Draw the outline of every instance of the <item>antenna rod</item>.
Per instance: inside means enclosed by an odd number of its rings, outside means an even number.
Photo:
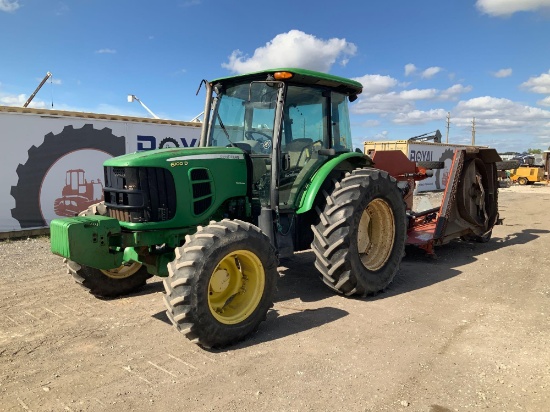
[[[26,108],[30,103],[41,88],[45,83],[52,75],[49,71],[46,75],[36,89],[28,99],[23,106],[24,107]]]
[[[448,145],[449,141],[449,137],[450,119],[450,112],[448,112],[447,114],[447,118],[446,131],[447,129],[446,138],[446,142]]]
[[[472,123],[472,136],[471,145],[474,146],[475,146],[475,139],[476,127],[475,118],[474,116]]]

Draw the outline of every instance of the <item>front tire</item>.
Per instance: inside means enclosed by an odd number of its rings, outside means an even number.
[[[143,287],[146,283],[147,279],[151,277],[148,273],[146,269],[141,263],[133,262],[127,265],[122,265],[118,268],[107,270],[102,270],[84,266],[72,261],[66,261],[67,265],[68,273],[72,275],[74,280],[96,297],[116,297],[129,294]]]
[[[146,267],[138,262],[133,262],[119,267],[108,270],[102,270],[80,265],[75,262],[67,260],[66,262],[68,273],[72,275],[75,281],[95,296],[100,297],[115,297],[129,294],[143,287],[152,275],[148,274]],[[100,202],[92,205],[78,214],[78,216],[89,216],[98,215],[103,216],[107,215],[107,210],[104,202]]]
[[[239,342],[257,330],[261,322],[265,320],[267,312],[272,306],[278,276],[276,255],[268,237],[254,225],[237,220],[225,219],[219,222],[213,222],[205,227],[199,227],[196,234],[186,237],[185,245],[176,250],[176,259],[168,265],[169,277],[164,279],[166,294],[164,298],[167,309],[167,315],[177,329],[193,342],[205,347],[223,347]]]
[[[340,181],[335,181],[332,187],[322,192],[327,202],[316,209],[319,214],[319,223],[312,226],[314,237],[312,248],[316,256],[315,265],[322,275],[322,280],[331,288],[348,296],[353,295],[365,296],[379,292],[390,284],[397,272],[403,255],[407,231],[405,205],[395,180],[385,172],[375,169],[355,169]]]

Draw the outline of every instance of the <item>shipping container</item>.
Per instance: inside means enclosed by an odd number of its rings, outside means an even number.
[[[427,161],[442,161],[446,166],[442,169],[434,170],[433,176],[417,183],[416,190],[419,192],[444,190],[445,188],[455,148],[460,148],[473,147],[469,145],[464,145],[407,140],[398,140],[394,141],[368,141],[364,142],[364,153],[370,155],[375,151],[386,150],[399,150],[406,154],[409,159],[416,162]]]

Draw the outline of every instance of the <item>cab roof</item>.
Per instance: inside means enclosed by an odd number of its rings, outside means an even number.
[[[317,86],[324,86],[349,96],[356,96],[362,92],[362,84],[356,81],[349,79],[320,72],[305,69],[293,68],[274,68],[245,74],[215,79],[211,83],[221,83],[227,86],[233,84],[254,81],[266,81],[268,75],[272,75],[276,72],[289,72],[293,74],[292,78],[283,80],[285,82],[291,84],[297,84]]]

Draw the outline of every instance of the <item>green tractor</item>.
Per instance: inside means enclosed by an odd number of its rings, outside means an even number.
[[[352,148],[348,105],[362,92],[362,85],[355,81],[302,69],[273,69],[206,82],[205,118],[199,147],[162,149],[124,155],[105,161],[104,202],[91,207],[76,217],[52,220],[51,225],[51,247],[53,252],[66,258],[68,272],[95,296],[112,297],[130,293],[143,286],[153,274],[164,278],[165,302],[169,319],[187,338],[205,347],[222,347],[240,341],[256,330],[272,306],[276,289],[278,259],[291,256],[295,251],[312,249],[316,257],[315,266],[328,287],[341,294],[364,296],[382,291],[394,278],[403,255],[407,234],[407,219],[402,187],[387,172],[374,168],[371,158]]]

